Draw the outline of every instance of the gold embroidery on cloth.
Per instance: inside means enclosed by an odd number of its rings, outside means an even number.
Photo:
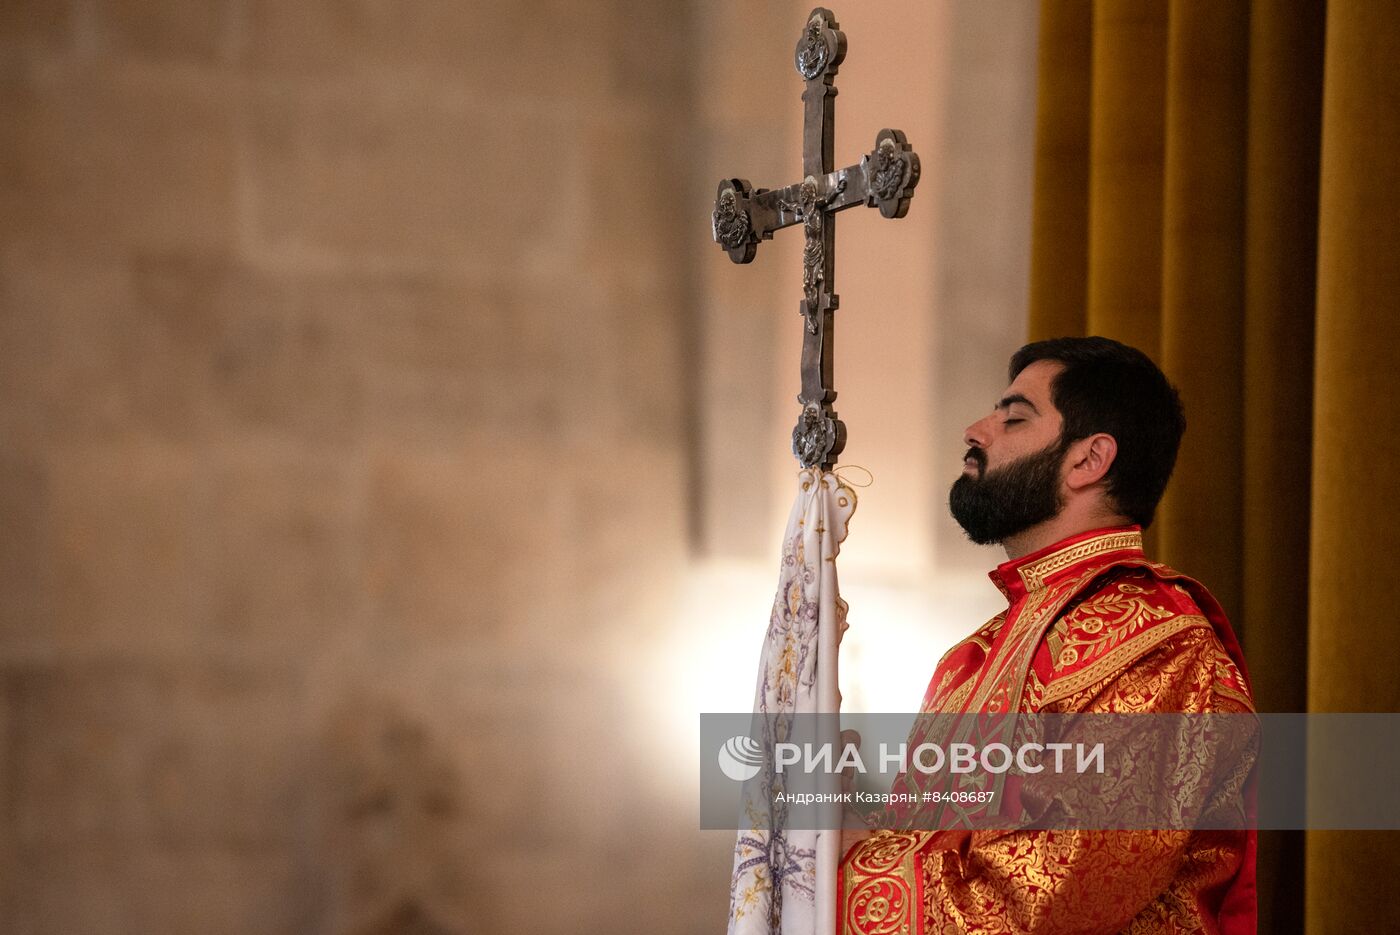
[[[926,935],[960,935],[967,932],[1008,935],[1030,931],[1068,935],[1088,930],[1129,932],[1139,935],[1209,931],[1210,914],[1199,895],[1231,878],[1243,858],[1245,836],[1240,832],[1168,830],[1103,831],[1083,830],[1051,830],[1036,832],[974,831],[966,857],[954,851],[927,850],[921,862]],[[1234,707],[1216,697],[1218,640],[1207,620],[1205,626],[1188,627],[1161,641],[1146,657],[1067,698],[1065,710],[1116,712],[1166,710],[1197,712]],[[1250,760],[1243,757],[1226,784],[1231,790],[1242,786]],[[1123,917],[1125,908],[1143,906],[1131,920]],[[1033,692],[1033,675],[1027,681],[1026,692]]]
[[[1222,647],[1216,650],[1215,659],[1216,689],[1221,694],[1243,704],[1253,711],[1254,705],[1253,700],[1241,671]]]
[[[932,712],[947,713],[958,713],[963,702],[967,699],[972,686],[973,678],[969,676],[944,703],[928,709]]]
[[[926,709],[931,710],[937,707],[942,697],[960,672],[958,669],[951,669],[943,674],[943,676],[934,690],[929,696],[929,703]]]
[[[1174,611],[1159,605],[1152,605],[1144,595],[1151,595],[1151,590],[1130,581],[1123,581],[1083,602],[1055,623],[1046,635],[1046,642],[1056,666],[1069,667],[1087,661],[1140,630],[1173,615]]]
[[[1080,685],[1073,691],[1061,692],[1053,699],[1042,696],[1042,702],[1060,712],[1100,711],[1126,713],[1155,711],[1206,712],[1221,707],[1213,700],[1221,687],[1213,675],[1213,666],[1200,654],[1217,652],[1219,644],[1213,629],[1199,626],[1186,626],[1117,671],[1106,673],[1097,681]],[[1059,682],[1052,682],[1050,687],[1058,687]]]
[[[840,928],[841,935],[914,935],[918,931],[917,920],[922,908],[918,899],[918,851],[930,836],[926,833],[879,830],[854,846],[842,874],[842,912]]]
[[[884,873],[894,869],[906,855],[917,849],[928,837],[928,833],[908,831],[896,831],[888,829],[878,829],[852,849],[849,861],[852,868],[865,873]]]
[[[1019,568],[1018,573],[1028,592],[1044,586],[1046,579],[1053,574],[1086,559],[1111,552],[1128,549],[1142,550],[1142,534],[1137,531],[1105,534],[1064,548]]]
[[[1027,595],[999,652],[984,665],[974,695],[972,710],[979,711],[1007,710],[993,705],[1006,702],[1007,686],[1013,682],[1020,683],[1020,679],[1008,679],[1008,673],[1026,670],[1019,662],[1028,662],[1029,658],[1022,659],[1028,646],[1033,650],[1039,642],[1041,627],[1047,617],[1052,617],[1059,612],[1072,590],[1056,588],[1035,591]]]
[[[995,733],[984,735],[977,714],[982,712],[1007,713],[1016,709],[1034,655],[1040,643],[1047,625],[1087,583],[1106,569],[1092,566],[1076,577],[1027,594],[999,650],[984,663],[981,670],[964,683],[969,689],[970,702],[965,702],[963,690],[956,692],[944,709],[954,713],[967,712],[968,716],[958,720],[949,733],[949,742],[971,742],[975,733],[977,743],[1010,742],[1017,718],[1001,718],[993,726]],[[955,803],[940,802],[933,805],[930,821],[936,827],[953,827],[968,824],[969,810]],[[1003,772],[990,777],[990,790],[994,801],[1000,798],[1007,777]],[[957,816],[956,821],[947,817],[950,813]]]
[[[984,653],[990,649],[991,643],[1004,622],[1008,611],[1003,611],[995,616],[971,635],[948,649],[940,658],[935,668],[935,672],[941,667],[962,647],[970,644],[975,645],[982,649]]]
[[[1129,638],[1106,652],[1103,656],[1081,670],[1051,680],[1046,686],[1040,700],[1042,704],[1051,704],[1083,688],[1094,684],[1128,665],[1135,659],[1146,654],[1170,637],[1193,626],[1211,627],[1206,617],[1195,615],[1181,615],[1156,626],[1147,632]]]
[[[964,871],[958,858],[946,853],[928,854],[924,861],[924,911],[929,935],[976,932],[982,935],[1017,935],[1029,931],[1068,935],[1090,931],[1110,931],[1123,924],[1123,906],[1150,900],[1158,877],[1177,861],[1176,851],[1189,831],[1101,831],[1063,830],[1015,833],[979,842],[975,834],[971,860]],[[1154,931],[1178,931],[1169,927]]]

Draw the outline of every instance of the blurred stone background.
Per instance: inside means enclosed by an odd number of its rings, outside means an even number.
[[[728,174],[772,187],[798,178],[801,86],[789,60],[808,6],[687,0],[609,0],[595,4],[354,0],[8,0],[0,16],[0,930],[15,935],[462,935],[466,933],[711,933],[724,924],[732,837],[696,831],[697,714],[747,706],[794,471],[787,449],[800,343],[798,234],[761,246],[755,265],[735,268],[708,239],[714,184]],[[853,437],[844,459],[874,473],[843,556],[843,584],[853,612],[842,676],[849,706],[913,707],[941,649],[997,606],[983,573],[997,555],[965,545],[944,515],[943,497],[959,466],[961,428],[989,407],[1024,331],[1036,34],[1034,5],[1008,0],[891,1],[835,10],[851,45],[839,82],[837,164],[855,162],[883,125],[905,128],[923,160],[924,175],[907,220],[856,210],[840,215],[838,405]]]

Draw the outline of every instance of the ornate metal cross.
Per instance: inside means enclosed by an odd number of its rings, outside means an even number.
[[[778,190],[754,189],[746,179],[726,179],[719,184],[713,218],[713,237],[736,263],[751,263],[760,240],[770,240],[776,230],[801,222],[804,228],[802,316],[805,322],[799,401],[803,408],[792,436],[794,453],[803,466],[830,470],[846,442],[846,429],[834,411],[833,365],[834,315],[840,300],[834,292],[835,212],[861,204],[879,208],[885,218],[905,217],[920,171],[919,160],[900,130],[882,129],[876,136],[875,146],[858,164],[833,171],[835,77],[846,52],[846,40],[830,10],[818,7],[811,12],[795,51],[795,67],[804,80],[803,181]]]

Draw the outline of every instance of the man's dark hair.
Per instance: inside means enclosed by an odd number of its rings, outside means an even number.
[[[1186,423],[1178,393],[1155,363],[1139,350],[1106,337],[1061,337],[1027,344],[1013,355],[1009,369],[1011,381],[1036,360],[1053,360],[1064,365],[1052,382],[1052,401],[1063,417],[1061,440],[1064,444],[1101,432],[1114,436],[1118,451],[1106,475],[1107,490],[1121,512],[1143,528],[1149,527],[1171,474]]]

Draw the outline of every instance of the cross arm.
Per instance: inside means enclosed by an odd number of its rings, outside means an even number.
[[[863,204],[879,208],[883,216],[893,218],[905,216],[920,173],[919,160],[902,131],[886,128],[877,133],[875,146],[859,163],[828,173],[816,180],[820,209],[833,212]],[[712,220],[714,238],[736,263],[752,262],[758,241],[770,239],[775,231],[803,222],[803,181],[775,190],[753,189],[745,179],[725,179],[719,186]]]

